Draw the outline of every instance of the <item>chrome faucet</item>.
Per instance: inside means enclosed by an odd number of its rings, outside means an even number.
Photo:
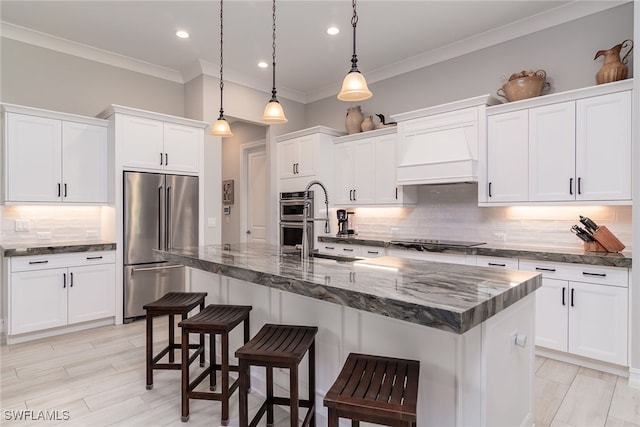
[[[326,188],[322,183],[316,180],[313,180],[307,184],[304,194],[303,204],[304,202],[303,221],[302,246],[301,256],[302,260],[307,260],[309,257],[309,249],[307,225],[308,219],[312,221],[325,221],[325,233],[329,234],[330,232],[329,214],[328,203],[328,196]],[[308,212],[310,204],[309,195],[309,190],[313,185],[317,185],[321,187],[325,196],[326,218],[313,218],[315,217],[308,218]]]

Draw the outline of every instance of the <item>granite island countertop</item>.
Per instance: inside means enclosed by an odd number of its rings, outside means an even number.
[[[392,240],[386,240],[374,237],[370,238],[362,236],[350,237],[318,236],[318,242],[346,244],[370,246],[423,251],[435,253],[443,253],[473,255],[528,259],[544,261],[586,264],[590,265],[632,268],[632,258],[630,250],[618,253],[596,252],[588,252],[579,247],[546,247],[516,244],[501,244],[491,243],[471,247],[440,245],[410,244],[399,244]]]
[[[107,251],[116,249],[116,243],[107,241],[48,241],[44,242],[20,243],[14,243],[0,244],[0,251],[4,257],[10,257],[40,255],[82,252]]]
[[[314,258],[304,265],[298,254],[286,253],[277,245],[259,244],[234,244],[174,249],[159,252],[167,260],[178,262],[190,267],[260,285],[370,312],[393,318],[458,334],[462,334],[530,294],[541,286],[541,275],[530,272],[412,260],[394,257],[384,257],[348,262]]]

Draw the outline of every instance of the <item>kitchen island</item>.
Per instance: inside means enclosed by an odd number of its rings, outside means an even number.
[[[252,336],[265,322],[312,325],[320,327],[317,339],[317,378],[316,395],[318,420],[322,426],[326,421],[322,398],[338,374],[347,355],[352,351],[421,360],[418,425],[458,426],[481,425],[533,425],[533,343],[535,300],[533,292],[540,286],[540,276],[534,273],[410,260],[388,257],[349,262],[315,258],[303,264],[298,255],[282,252],[279,246],[238,244],[178,249],[161,252],[166,259],[187,265],[187,285],[191,291],[208,291],[208,303],[252,304],[251,331]],[[253,371],[254,387],[261,393],[263,372]],[[288,382],[286,376],[275,380],[285,390]],[[231,338],[233,347],[240,345],[240,336]]]

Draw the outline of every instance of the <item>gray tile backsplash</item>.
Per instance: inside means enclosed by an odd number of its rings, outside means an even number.
[[[359,235],[389,239],[433,238],[440,239],[478,241],[493,243],[502,242],[503,235],[506,243],[548,246],[573,247],[582,247],[582,241],[569,231],[573,224],[579,224],[579,215],[588,216],[601,225],[606,225],[630,250],[632,241],[631,206],[553,206],[477,207],[477,184],[450,184],[446,185],[423,185],[418,188],[418,203],[415,207],[393,208],[355,208],[357,230]]]

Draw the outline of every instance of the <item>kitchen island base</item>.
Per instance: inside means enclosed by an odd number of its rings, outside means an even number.
[[[530,426],[534,424],[533,416],[534,328],[535,294],[530,294],[462,334],[453,333],[351,308],[335,302],[328,302],[192,268],[187,268],[187,290],[194,292],[208,292],[206,303],[252,305],[251,336],[266,323],[295,324],[319,327],[316,339],[316,413],[318,425],[327,425],[326,410],[321,402],[339,373],[349,353],[353,352],[416,360],[421,364],[418,399],[418,426]],[[274,383],[277,393],[289,393],[288,372],[274,370]],[[265,375],[263,369],[251,369],[253,391],[262,394],[264,389]],[[243,338],[239,335],[231,335],[230,346],[241,346]],[[299,369],[304,372],[308,367],[306,357]],[[307,385],[301,380],[300,389],[305,390]]]

